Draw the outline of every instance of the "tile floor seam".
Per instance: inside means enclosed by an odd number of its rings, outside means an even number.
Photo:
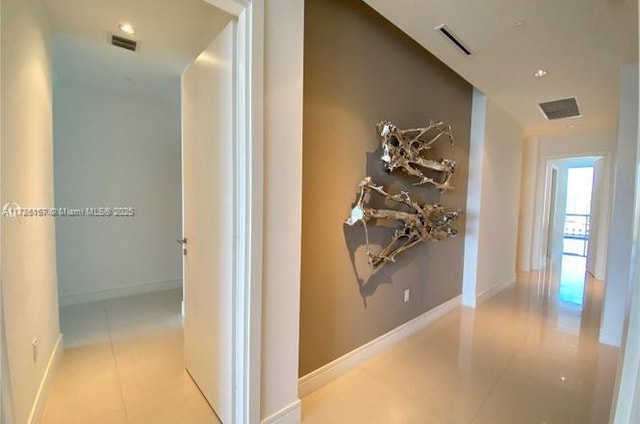
[[[114,363],[118,385],[119,390],[122,403],[122,408],[124,412],[127,423],[129,423],[129,415],[127,410],[127,406],[125,401],[124,394],[123,386],[117,359],[116,357],[112,334],[111,323],[107,306],[107,301],[101,303],[103,303],[105,314],[109,339],[109,345],[111,353]]]
[[[524,335],[517,347],[511,354],[506,362],[506,363],[495,382],[491,386],[491,387],[486,395],[482,400],[473,415],[468,424],[472,424],[475,422],[486,403],[500,383],[501,383],[507,374],[507,371],[514,359],[523,348],[525,342],[529,335],[534,329],[530,328],[524,331]]]
[[[193,381],[184,378],[183,371],[177,375],[156,361],[155,353],[165,353],[167,359],[178,360],[182,371],[183,346],[182,341],[183,328],[180,323],[179,304],[182,297],[181,291],[176,289],[160,293],[146,294],[124,299],[113,299],[106,302],[95,302],[84,307],[61,308],[61,328],[70,335],[68,340],[76,340],[74,356],[65,356],[62,360],[71,371],[53,378],[59,382],[70,383],[53,387],[52,391],[56,396],[48,397],[43,423],[58,424],[107,424],[160,423],[173,424],[220,423],[212,409]],[[156,376],[162,381],[172,381],[160,392],[155,392]],[[144,336],[152,335],[152,342],[158,336],[163,342],[152,347],[153,354],[148,350],[150,339]],[[153,315],[153,325],[144,325],[137,327],[141,318],[148,324],[149,312]],[[161,395],[173,390],[177,395],[168,401]],[[107,391],[102,389],[105,382],[109,386]],[[143,364],[149,364],[151,368],[145,368]],[[176,330],[181,334],[176,338]],[[152,369],[155,375],[148,374]],[[164,377],[165,370],[169,373]]]

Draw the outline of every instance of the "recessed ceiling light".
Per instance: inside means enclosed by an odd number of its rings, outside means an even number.
[[[547,71],[543,69],[538,69],[533,75],[536,77],[542,77],[546,75],[547,75]]]
[[[576,125],[574,124],[569,124],[567,127],[567,128],[572,129],[576,128]]]
[[[125,33],[128,34],[132,35],[136,33],[135,28],[129,23],[120,23],[119,26],[120,30]]]
[[[523,20],[521,20],[514,23],[514,27],[517,29],[524,29],[526,26],[526,22]]]

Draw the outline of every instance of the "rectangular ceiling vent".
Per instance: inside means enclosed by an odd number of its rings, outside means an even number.
[[[540,109],[548,120],[556,120],[577,117],[581,117],[576,98],[575,97],[542,103],[539,104]]]
[[[464,55],[468,57],[473,55],[473,51],[445,24],[443,24],[434,28],[438,32],[456,47],[456,49]]]
[[[138,44],[137,41],[136,41],[115,35],[111,34],[111,44],[114,46],[118,47],[135,52],[137,49]]]

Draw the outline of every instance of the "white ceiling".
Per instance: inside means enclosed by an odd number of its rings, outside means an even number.
[[[637,0],[364,0],[371,6],[501,106],[524,126],[526,134],[535,136],[598,132],[615,130],[617,122],[619,91],[619,74],[621,65],[638,61],[637,27],[638,13]],[[583,118],[548,122],[539,111],[537,103],[576,96]],[[465,57],[433,28],[445,23],[476,53],[471,57]],[[532,73],[541,68],[547,70],[548,75],[535,79]],[[567,128],[572,123],[576,128]]]
[[[621,65],[638,61],[637,32],[637,1],[631,0],[364,0],[370,5],[514,116],[524,127],[527,135],[551,135],[608,131],[614,130],[617,126],[619,69]],[[141,90],[156,95],[174,96],[175,88],[167,88],[193,59],[200,53],[231,18],[202,0],[44,0],[52,20],[55,74],[58,80]],[[583,118],[548,122],[540,113],[537,103],[576,95]],[[140,42],[140,51],[134,54],[107,44],[108,32],[119,34],[118,24],[125,21],[133,23],[138,31],[133,38]],[[476,53],[471,57],[465,57],[433,29],[444,22]],[[541,67],[549,72],[544,78],[534,78],[532,74]],[[577,128],[566,128],[573,123]]]
[[[214,38],[230,20],[230,16],[201,0],[43,0],[50,17],[53,34],[53,54],[55,78],[59,82],[72,82],[116,89],[137,90],[156,96],[176,98],[179,76],[186,67]],[[112,46],[108,42],[110,33],[134,39],[139,42],[139,51],[135,53]],[[122,22],[130,22],[136,28],[136,34],[132,36],[121,33],[117,25]]]

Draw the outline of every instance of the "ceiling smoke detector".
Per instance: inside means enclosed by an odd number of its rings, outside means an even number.
[[[473,55],[473,51],[445,24],[443,24],[433,28],[437,31],[442,35],[456,47],[456,49],[464,55],[468,57]]]
[[[554,120],[581,117],[576,98],[574,97],[547,102],[539,104],[540,109],[548,120]]]
[[[122,48],[128,50],[136,52],[138,47],[138,42],[130,39],[112,34],[110,36],[110,43],[114,46]]]

